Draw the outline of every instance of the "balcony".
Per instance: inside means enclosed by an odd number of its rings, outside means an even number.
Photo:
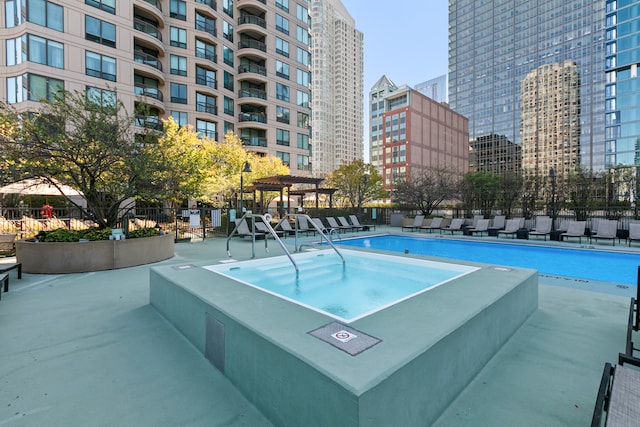
[[[212,62],[213,63],[217,63],[217,57],[215,53],[203,48],[196,48],[196,57],[206,59]]]
[[[240,74],[247,73],[251,73],[258,74],[263,76],[267,76],[267,72],[266,67],[256,64],[243,64],[238,67],[238,73]]]
[[[249,24],[251,24],[259,26],[266,29],[266,22],[262,17],[247,14],[239,17],[237,21],[238,25]]]
[[[195,0],[196,3],[203,4],[208,6],[212,9],[215,10],[217,9],[217,4],[215,0]]]
[[[202,112],[214,115],[217,115],[217,106],[214,104],[202,102],[198,102],[197,104],[196,102],[196,111],[198,112]]]
[[[150,23],[138,18],[134,18],[134,30],[140,31],[157,39],[162,42],[162,35],[157,27]]]
[[[163,130],[163,124],[160,120],[158,116],[154,116],[136,115],[134,121],[135,125],[139,127],[161,131]]]
[[[197,75],[196,78],[196,84],[206,86],[212,89],[217,89],[217,83],[216,79],[209,76],[203,75]]]
[[[140,84],[136,84],[134,87],[134,93],[137,95],[150,97],[155,99],[159,101],[163,101],[163,95],[161,91],[156,87],[151,87],[146,85]]]
[[[195,29],[201,31],[205,32],[213,36],[214,37],[216,37],[216,30],[215,23],[211,21],[196,21],[195,25]]]
[[[217,132],[212,130],[204,129],[196,129],[197,133],[199,134],[201,138],[206,137],[215,141],[219,141],[218,140]]]
[[[267,122],[266,115],[263,113],[247,113],[243,112],[239,114],[239,121],[242,122],[251,122],[262,123],[266,124]]]
[[[238,49],[243,49],[247,48],[259,50],[263,52],[267,52],[267,47],[265,43],[261,41],[252,39],[247,39],[239,41],[238,45]]]
[[[162,11],[162,6],[160,1],[158,0],[142,0],[144,1],[149,4],[150,4],[155,7],[161,11]]]
[[[266,91],[260,89],[250,88],[248,89],[240,89],[238,94],[240,98],[244,98],[248,97],[261,99],[266,100],[267,96]]]
[[[267,147],[267,138],[263,137],[241,137],[241,138],[243,145],[248,146]]]
[[[163,71],[162,64],[158,58],[154,56],[138,51],[134,51],[134,61],[140,63],[153,67],[160,71]]]

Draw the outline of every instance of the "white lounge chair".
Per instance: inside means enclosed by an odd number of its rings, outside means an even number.
[[[536,223],[534,228],[529,232],[529,236],[543,236],[545,241],[550,234],[552,225],[552,219],[547,216],[541,217],[536,217]]]
[[[433,217],[429,225],[423,226],[420,227],[420,230],[427,230],[431,233],[434,230],[440,230],[442,224],[443,218],[441,217]]]
[[[523,226],[524,218],[513,218],[507,220],[504,230],[499,230],[497,237],[499,238],[501,234],[509,235],[513,236],[512,238],[516,237],[517,233]]]
[[[402,226],[402,230],[407,229],[411,231],[419,230],[422,226],[424,219],[424,215],[416,215],[412,224],[413,225],[406,226]]]
[[[450,231],[453,236],[454,231],[455,232],[463,232],[462,226],[464,225],[465,219],[463,218],[454,218],[448,226],[441,228],[441,231]]]
[[[601,220],[598,222],[597,231],[591,234],[590,238],[590,242],[594,239],[608,239],[612,241],[612,245],[615,245],[615,240],[617,236],[617,220]]]
[[[579,243],[581,243],[581,237],[585,236],[586,221],[569,221],[567,224],[567,231],[560,234],[560,240],[562,241],[566,238],[571,237],[575,237],[579,238]]]
[[[470,234],[468,235],[473,235],[473,233],[480,233],[481,236],[483,232],[488,234],[488,230],[490,222],[490,220],[488,219],[480,219],[476,222],[476,226],[474,227],[467,228],[466,231]]]
[[[491,232],[496,232],[505,228],[506,218],[506,216],[502,215],[496,215],[491,222],[491,226],[487,229]]]

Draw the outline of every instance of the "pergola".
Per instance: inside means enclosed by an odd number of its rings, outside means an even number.
[[[332,207],[332,195],[338,189],[330,188],[321,188],[320,183],[325,179],[319,178],[285,175],[281,175],[262,178],[257,179],[253,181],[252,185],[245,187],[245,192],[253,193],[255,198],[255,192],[260,191],[260,200],[259,204],[262,210],[264,206],[264,200],[263,193],[268,191],[279,192],[280,196],[280,200],[283,200],[285,187],[287,190],[287,206],[291,206],[290,199],[291,196],[304,196],[308,194],[315,194],[315,207],[317,212],[319,208],[319,194],[329,194],[329,206]],[[310,189],[291,189],[295,184],[310,185],[315,188]],[[279,208],[279,213],[282,217],[284,208]]]

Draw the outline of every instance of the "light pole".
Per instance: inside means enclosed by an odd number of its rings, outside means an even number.
[[[549,177],[551,180],[551,189],[552,193],[551,204],[551,217],[552,219],[551,230],[555,232],[555,226],[556,204],[555,200],[556,196],[556,180],[557,176],[555,171],[553,167],[550,167],[549,173]]]
[[[362,191],[361,182],[364,187],[366,193],[366,187],[368,183],[369,175],[369,171],[365,170],[363,174],[362,181],[358,181],[358,214],[362,215]]]
[[[252,173],[249,161],[245,161],[244,167],[242,171],[241,170],[240,190],[240,206],[239,206],[241,215],[242,214],[244,214],[243,197],[243,174],[246,173]]]

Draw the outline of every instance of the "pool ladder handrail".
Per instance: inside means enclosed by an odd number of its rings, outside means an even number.
[[[299,221],[296,219],[299,217],[305,217],[307,221],[321,236],[320,243],[322,243],[322,238],[326,239],[327,242],[331,247],[340,257],[344,266],[345,260],[343,256],[339,250],[335,246],[329,236],[306,214],[286,214],[276,226],[277,227],[284,221],[288,221],[288,218],[291,217],[295,219],[295,244],[296,252],[300,251],[303,245],[298,246],[298,233],[299,229],[298,227]]]
[[[269,222],[265,215],[255,214],[249,211],[242,216],[240,220],[236,225],[227,239],[227,255],[231,258],[230,248],[229,246],[230,240],[237,231],[239,224],[251,217],[255,223],[256,218],[260,218],[265,225],[269,232],[280,246],[294,266],[297,277],[299,273],[299,269],[295,261]],[[252,223],[251,231],[252,237],[252,259],[255,258],[255,240],[256,232],[255,227]],[[269,253],[267,241],[268,241],[267,236],[265,236],[265,251]]]

